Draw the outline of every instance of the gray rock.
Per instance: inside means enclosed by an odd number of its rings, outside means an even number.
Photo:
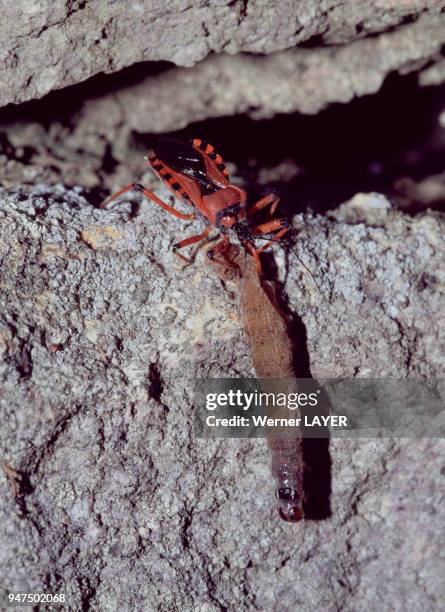
[[[2,5],[0,71],[0,106],[41,97],[50,91],[80,82],[100,72],[110,73],[137,62],[165,60],[184,66],[191,66],[213,52],[233,54],[243,52],[266,54],[291,48],[299,44],[341,45],[415,21],[442,21],[443,0],[414,0],[402,3],[392,0],[379,6],[370,0],[361,2],[333,0],[277,3],[272,0],[234,1],[175,0],[168,3],[143,0],[132,2],[78,0],[67,2],[60,0],[16,2],[8,0]],[[423,38],[427,48],[430,43],[427,26]]]
[[[241,54],[236,56],[212,55],[192,68],[173,68],[145,78],[139,82],[89,97],[86,91],[78,106],[70,107],[68,94],[60,103],[53,103],[53,112],[45,118],[16,113],[13,121],[1,127],[13,150],[10,155],[0,155],[0,181],[6,188],[38,183],[53,184],[61,181],[68,185],[81,184],[85,187],[104,186],[113,191],[133,178],[141,181],[142,153],[136,150],[131,136],[149,133],[162,133],[182,128],[195,121],[243,113],[255,119],[268,118],[278,113],[302,112],[308,114],[316,113],[333,102],[348,102],[354,98],[378,91],[387,75],[397,71],[404,73],[418,70],[423,83],[435,74],[435,82],[440,82],[440,61],[431,65],[445,42],[445,12],[437,14],[426,12],[412,23],[408,23],[392,31],[354,41],[349,44],[291,50],[262,57]],[[106,161],[110,156],[113,161],[121,162],[111,171],[105,171]],[[39,113],[45,112],[45,101],[41,102]],[[31,159],[25,155],[25,151],[32,151]]]
[[[419,78],[419,83],[422,85],[436,85],[442,83],[445,79],[445,59],[439,59],[438,61],[427,67],[420,73]]]
[[[445,13],[433,15],[426,13],[415,22],[399,28],[394,31],[355,41],[349,44],[306,49],[296,49],[263,57],[244,55],[229,57],[225,55],[210,57],[190,70],[183,68],[172,69],[160,75],[148,77],[140,83],[117,91],[111,99],[96,98],[84,104],[77,118],[77,130],[90,134],[92,125],[111,141],[120,142],[121,130],[160,133],[182,128],[190,123],[209,118],[245,113],[255,119],[269,118],[278,113],[300,112],[306,114],[315,114],[333,102],[348,102],[354,98],[378,91],[387,75],[397,71],[404,74],[417,70],[428,64],[433,57],[440,56],[440,50],[445,41]],[[434,83],[441,82],[439,76]]]
[[[4,588],[69,592],[71,609],[128,610],[343,610],[374,609],[377,601],[386,610],[440,609],[445,568],[439,553],[443,550],[443,440],[335,439],[330,442],[332,486],[330,517],[289,526],[276,517],[266,444],[260,440],[194,440],[190,377],[253,375],[249,352],[233,297],[197,255],[197,263],[180,272],[169,247],[180,235],[193,233],[197,223],[184,225],[145,201],[135,218],[125,204],[109,211],[95,209],[75,190],[40,186],[32,194],[0,191],[1,401],[0,457],[20,473],[20,497],[15,501],[6,478],[2,481],[0,569]],[[381,195],[359,195],[329,218],[297,215],[293,223],[302,230],[286,252],[277,251],[278,269],[291,310],[300,316],[306,328],[311,371],[314,376],[443,376],[443,234],[444,216],[428,212],[413,218],[395,211]],[[296,255],[315,273],[322,295]]]

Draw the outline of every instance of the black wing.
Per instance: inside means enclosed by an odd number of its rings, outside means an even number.
[[[205,192],[212,192],[220,189],[226,185],[218,183],[207,176],[205,162],[202,156],[191,144],[170,137],[166,137],[158,140],[153,149],[157,158],[175,171],[187,177],[192,178],[198,182],[203,187]]]

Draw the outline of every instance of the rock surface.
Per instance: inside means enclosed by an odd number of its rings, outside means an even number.
[[[440,609],[445,569],[443,559],[443,440],[333,439],[325,450],[324,480],[331,478],[330,517],[289,526],[276,517],[266,444],[260,440],[194,440],[189,377],[249,376],[253,369],[233,296],[197,257],[197,263],[180,273],[169,246],[180,236],[193,233],[194,223],[187,226],[144,202],[135,218],[126,204],[109,211],[94,209],[78,191],[40,186],[32,194],[0,191],[0,245],[1,457],[18,472],[16,500],[6,477],[0,483],[1,576],[4,588],[68,592],[72,609],[131,610],[351,610],[375,608],[376,600],[393,610]],[[310,365],[313,376],[444,376],[443,215],[428,212],[412,218],[394,210],[383,196],[361,194],[329,217],[295,216],[294,225],[303,229],[275,259],[290,309],[300,316],[306,329]],[[322,295],[296,255],[315,273]]]
[[[169,3],[147,0],[135,2],[84,0],[28,0],[25,4],[7,0],[2,6],[0,68],[0,106],[41,97],[50,91],[80,82],[100,72],[114,72],[137,62],[166,60],[182,66],[191,66],[213,52],[234,54],[242,51],[263,54],[284,50],[303,43],[307,45],[341,45],[385,31],[417,21],[422,24],[424,51],[433,46],[429,33],[432,22],[442,22],[445,2],[434,0],[385,1],[377,3],[367,0],[361,2],[333,0],[277,3],[272,0],[240,0],[230,1],[178,0]],[[443,27],[435,41],[438,45],[428,59],[434,60],[434,53],[440,51],[440,41],[444,42]],[[401,57],[399,67],[406,61]]]
[[[5,187],[59,183],[114,190],[132,178],[140,181],[147,136],[179,129],[201,120],[243,114],[255,119],[296,112],[313,115],[334,102],[344,102],[378,91],[388,74],[417,73],[422,84],[440,83],[443,79],[443,51],[445,43],[445,2],[387,2],[381,7],[369,2],[343,3],[334,0],[313,6],[307,3],[281,3],[279,16],[276,9],[265,11],[266,3],[198,3],[190,9],[185,2],[178,23],[169,19],[170,27],[178,35],[182,18],[190,26],[198,16],[206,16],[218,24],[205,39],[210,48],[225,53],[211,54],[193,67],[170,67],[158,62],[139,64],[133,73],[98,78],[85,85],[58,92],[34,104],[5,109],[0,117],[0,184]],[[8,4],[2,20],[5,62],[0,67],[0,105],[40,96],[49,91],[83,79],[82,69],[102,61],[104,53],[116,58],[116,66],[107,59],[111,70],[118,70],[122,53],[139,48],[137,44],[119,46],[116,39],[132,25],[136,3],[127,10],[125,19],[117,19],[122,3],[95,3],[94,19],[101,23],[108,10],[110,14],[107,37],[89,53],[81,35],[74,40],[70,28],[87,28],[83,20],[92,18],[92,2],[51,3],[51,14],[39,3],[39,11],[31,12],[35,2],[28,2],[26,25],[16,18],[16,4]],[[218,47],[216,40],[227,35],[222,26],[231,13],[244,16],[229,46]],[[286,11],[298,13],[298,40],[291,43],[281,31],[297,23],[296,18],[285,23]],[[241,43],[262,39],[264,55],[241,54],[227,55],[238,49],[254,49]],[[269,52],[309,39],[307,45],[273,53]],[[157,16],[153,23],[163,23],[166,16],[149,4]],[[143,29],[151,11],[144,11],[139,26]],[[36,42],[40,45],[39,53],[26,54]],[[253,25],[262,14],[264,31]],[[273,19],[281,21],[275,29],[265,27]],[[191,49],[199,45],[200,37],[196,35],[190,43]],[[55,46],[52,52],[44,52],[46,44]],[[130,40],[135,41],[140,33],[138,28]],[[50,68],[44,66],[46,61],[54,63]],[[74,47],[66,54],[65,45]],[[164,43],[168,46],[172,41],[166,37]],[[48,69],[55,80],[48,79]]]
[[[86,188],[107,188],[113,190],[128,182],[130,177],[141,180],[142,156],[146,154],[147,137],[183,128],[191,123],[211,118],[245,115],[258,119],[296,112],[313,114],[335,102],[345,102],[378,91],[388,74],[416,72],[424,84],[441,82],[442,51],[445,40],[445,12],[435,13],[431,10],[391,31],[328,47],[298,48],[265,56],[213,54],[192,68],[176,67],[161,70],[151,63],[147,76],[140,66],[131,79],[118,75],[110,82],[98,79],[83,88],[58,92],[31,106],[26,105],[4,112],[0,119],[0,184],[7,188],[41,183],[74,185],[79,184]],[[240,138],[234,126],[233,139]],[[198,125],[197,129],[205,134],[206,130]],[[301,144],[296,141],[296,151]],[[424,150],[419,155],[428,155]]]
[[[299,48],[263,57],[240,54],[234,57],[223,55],[210,57],[190,70],[185,68],[173,68],[156,76],[149,76],[138,84],[117,90],[111,98],[96,98],[85,103],[76,118],[79,132],[91,133],[91,125],[112,141],[118,141],[122,130],[141,132],[160,133],[180,129],[193,122],[209,118],[245,113],[255,119],[267,118],[279,113],[300,112],[306,114],[315,114],[333,102],[347,103],[355,97],[377,92],[388,74],[397,71],[404,74],[426,67],[422,77],[425,84],[441,83],[440,70],[441,49],[445,42],[445,12],[434,14],[426,13],[413,23],[407,24],[393,31],[354,41],[349,44],[310,48]],[[435,58],[439,62],[435,71],[430,65]]]

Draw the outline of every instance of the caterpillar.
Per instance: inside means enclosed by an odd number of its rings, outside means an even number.
[[[226,268],[218,267],[217,271],[222,279],[235,281],[238,287],[240,309],[243,326],[249,340],[253,365],[258,378],[294,379],[292,344],[288,335],[285,316],[276,304],[274,285],[259,278],[253,258],[240,252],[236,246],[231,245],[226,255],[230,263],[238,265],[240,274],[235,274],[233,266]],[[271,453],[271,473],[275,480],[279,514],[284,521],[297,522],[304,517],[304,505],[305,497],[303,487],[304,464],[303,459],[303,438],[300,429],[296,428],[290,433],[288,427],[286,431],[278,430],[266,439]],[[283,380],[278,391],[283,392]],[[274,413],[278,417],[282,415]]]

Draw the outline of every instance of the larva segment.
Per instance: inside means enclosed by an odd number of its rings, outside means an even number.
[[[276,495],[278,502],[278,508],[281,518],[289,522],[297,522],[304,517],[303,502],[304,504],[303,479],[304,470],[303,455],[303,437],[296,435],[288,436],[284,433],[278,434],[272,438],[268,438],[268,445],[271,452],[272,461],[271,464],[271,471],[276,483]]]

